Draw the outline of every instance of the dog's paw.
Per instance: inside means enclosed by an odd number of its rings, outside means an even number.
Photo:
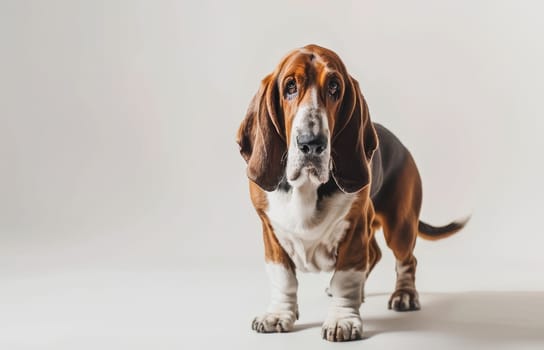
[[[352,317],[338,318],[332,318],[325,321],[322,327],[322,338],[331,341],[337,342],[344,341],[357,340],[362,338],[362,322],[359,316],[350,316]]]
[[[293,331],[295,321],[298,317],[295,313],[290,311],[284,312],[266,313],[263,315],[256,317],[252,322],[252,329],[260,333],[286,332]]]
[[[399,289],[394,292],[389,300],[388,304],[388,308],[397,311],[415,311],[420,309],[420,306],[418,294],[415,289],[411,290],[405,289]]]

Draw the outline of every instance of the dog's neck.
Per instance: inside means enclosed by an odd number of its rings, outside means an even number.
[[[310,191],[316,192],[317,196],[317,202],[321,201],[323,198],[331,196],[337,192],[341,191],[332,177],[330,175],[328,182],[325,183],[318,186],[311,184],[309,180],[304,185],[311,185],[307,187],[302,186],[298,188],[303,192]],[[289,184],[285,176],[284,176],[278,187],[277,191],[282,191],[288,193],[293,191],[293,187]]]
[[[290,185],[284,176],[277,190],[285,196],[285,203],[289,209],[290,215],[298,220],[305,226],[312,226],[318,224],[320,220],[320,212],[325,199],[341,191],[331,177],[327,183],[323,184],[316,184],[310,181],[306,181],[300,186],[295,187]]]

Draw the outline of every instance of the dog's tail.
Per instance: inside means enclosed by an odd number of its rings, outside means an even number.
[[[418,226],[418,235],[422,238],[428,240],[437,240],[441,239],[446,238],[456,233],[462,229],[470,219],[470,215],[468,217],[458,220],[452,222],[446,225],[437,227],[426,223],[422,221],[419,221]]]

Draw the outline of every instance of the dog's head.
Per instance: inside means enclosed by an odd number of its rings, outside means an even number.
[[[360,190],[370,182],[369,163],[378,142],[375,130],[370,119],[367,105],[360,91],[357,81],[350,76],[339,56],[330,50],[314,45],[309,45],[292,52],[282,59],[274,71],[263,79],[259,90],[253,98],[238,131],[237,139],[242,157],[247,161],[247,176],[265,191],[274,191],[284,176],[291,186],[298,187],[308,182],[319,184],[326,183],[331,175],[341,190],[350,194]]]

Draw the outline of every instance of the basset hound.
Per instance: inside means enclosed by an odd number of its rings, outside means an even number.
[[[422,185],[414,159],[399,139],[383,126],[371,121],[368,106],[355,79],[350,76],[338,55],[331,50],[314,45],[309,45],[286,54],[274,71],[263,79],[260,88],[252,100],[237,133],[240,152],[247,164],[250,197],[262,224],[266,266],[271,288],[271,299],[267,311],[253,320],[252,329],[258,332],[291,332],[298,317],[296,270],[303,272],[334,271],[328,290],[332,298],[322,329],[322,338],[332,341],[345,341],[362,338],[362,324],[359,309],[363,299],[365,280],[382,256],[374,235],[381,227],[388,245],[396,259],[396,288],[389,300],[389,308],[398,311],[419,310],[420,304],[415,284],[416,261],[413,252],[417,236],[432,240],[448,237],[464,227],[466,220],[460,220],[441,227],[432,226],[419,220],[422,197]]]

